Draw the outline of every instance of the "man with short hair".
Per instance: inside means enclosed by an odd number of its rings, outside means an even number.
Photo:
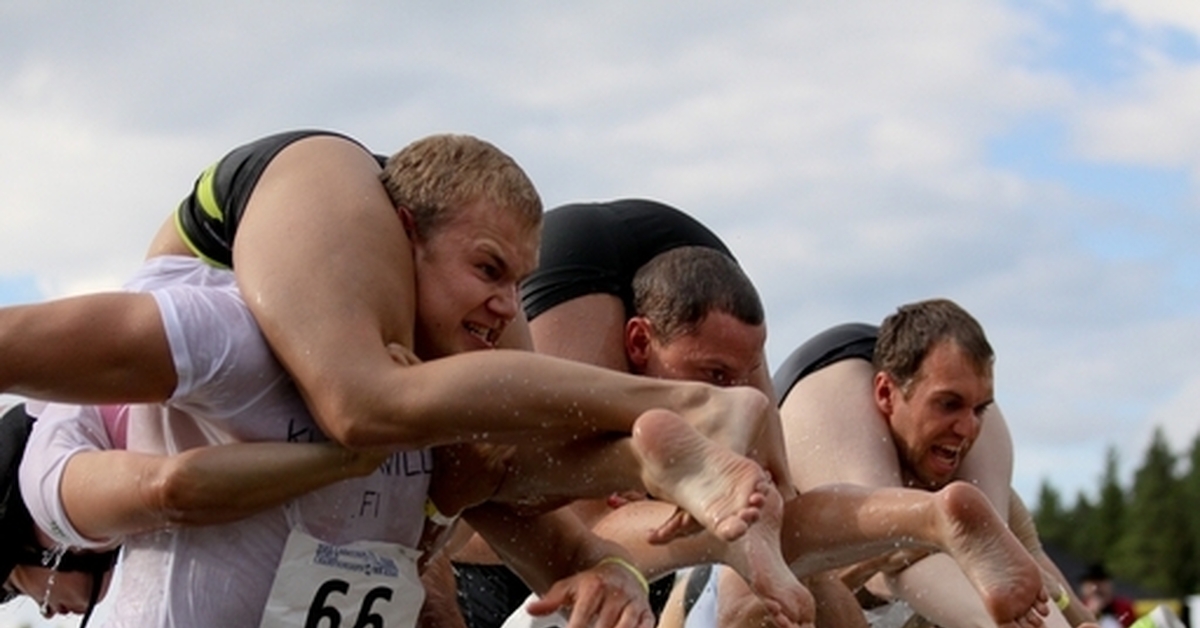
[[[522,300],[536,351],[620,371],[631,370],[625,347],[625,323],[640,313],[635,298],[635,276],[659,255],[680,247],[697,247],[717,252],[734,263],[737,274],[727,272],[709,279],[721,282],[721,289],[729,293],[720,297],[720,306],[703,298],[690,299],[696,310],[682,315],[678,324],[695,324],[711,309],[733,314],[751,327],[763,326],[763,308],[753,285],[745,278],[727,246],[712,231],[687,214],[669,205],[646,199],[622,199],[600,203],[571,203],[546,212],[538,267],[522,284]],[[759,365],[763,370],[753,383],[765,391],[770,384],[764,364]],[[670,287],[675,290],[689,290],[698,273],[691,273],[684,284]],[[659,290],[653,286],[642,289],[644,299],[652,299]]]
[[[621,199],[608,202],[566,204],[545,214],[538,268],[522,283],[522,298],[536,352],[619,371],[667,379],[700,381],[719,386],[751,385],[770,395],[763,350],[766,334],[764,312],[757,292],[720,238],[692,217],[669,205],[645,199]],[[485,545],[475,539],[455,556],[460,605],[471,628],[497,628],[530,593],[526,587],[498,562]],[[811,606],[807,594],[786,568],[778,551],[778,538],[747,532],[770,550],[754,568],[770,577],[759,578],[767,597],[791,599],[793,603]],[[598,523],[611,509],[604,499],[573,503],[572,509],[589,527]],[[671,584],[669,579],[654,583],[654,598],[661,605]],[[577,483],[563,477],[563,488]]]
[[[765,314],[757,291],[720,237],[685,212],[658,201],[635,198],[593,203],[572,203],[546,212],[538,266],[522,284],[522,300],[534,349],[539,353],[620,372],[650,376],[659,381],[697,381],[724,388],[750,385],[771,399],[772,395],[763,346],[766,338]],[[735,417],[725,422],[727,428],[738,430],[741,422]],[[790,487],[791,478],[776,478],[777,482]]]
[[[872,487],[907,487],[938,491],[955,480],[965,480],[981,488],[997,511],[1006,517],[1011,511],[1012,442],[1004,421],[993,401],[993,352],[980,324],[957,304],[943,298],[903,305],[877,328],[857,323],[835,327],[804,343],[783,362],[775,377],[793,476],[802,491],[832,483],[848,483]],[[981,598],[962,575],[962,570],[943,554],[934,554],[887,576],[893,592],[921,614],[943,627],[990,625],[994,617],[1013,616],[1002,598]],[[1059,614],[1052,612],[1049,623],[1065,622]],[[1062,587],[1047,587],[1061,601]],[[1048,559],[1038,558],[1046,571]]]

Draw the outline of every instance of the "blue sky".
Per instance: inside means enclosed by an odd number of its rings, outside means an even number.
[[[997,399],[1008,416],[1017,451],[1016,487],[1030,501],[1044,478],[1069,494],[1095,486],[1108,447],[1116,447],[1125,471],[1138,461],[1156,425],[1182,451],[1200,429],[1200,256],[1193,241],[1200,230],[1200,5],[1164,0],[934,0],[780,4],[523,2],[476,6],[373,2],[333,6],[312,0],[154,5],[118,0],[100,5],[15,0],[0,8],[0,246],[0,304],[114,288],[135,267],[150,236],[204,166],[241,141],[299,125],[340,129],[387,153],[429,132],[456,131],[481,135],[506,149],[530,172],[547,204],[640,195],[669,202],[699,217],[724,237],[760,287],[769,314],[769,358],[775,366],[799,343],[827,326],[851,320],[876,322],[900,303],[938,295],[957,299],[984,323],[997,350]]]

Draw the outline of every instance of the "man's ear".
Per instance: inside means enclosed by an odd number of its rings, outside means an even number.
[[[874,400],[876,405],[879,410],[886,418],[890,419],[894,410],[894,395],[900,392],[891,376],[884,372],[880,371],[875,374],[873,385]]]
[[[415,219],[410,209],[404,206],[397,206],[396,211],[398,216],[409,239],[415,241],[417,236],[416,230]]]
[[[634,316],[627,321],[625,329],[625,344],[626,356],[632,371],[636,374],[643,374],[650,357],[653,332],[649,320],[641,316]]]

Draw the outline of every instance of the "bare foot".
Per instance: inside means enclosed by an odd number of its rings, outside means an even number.
[[[815,620],[816,609],[814,599],[810,591],[798,581],[795,575],[784,560],[781,552],[779,532],[783,517],[783,499],[773,485],[767,484],[765,497],[759,521],[740,538],[727,544],[719,551],[720,561],[733,569],[772,612],[777,626],[799,625],[811,626]]]
[[[781,555],[780,532],[783,516],[783,499],[764,470],[755,463],[722,447],[703,437],[679,416],[668,411],[656,410],[643,414],[633,425],[633,450],[642,462],[644,482],[650,493],[677,504],[725,543],[718,544],[717,559],[734,569],[764,603],[780,626],[811,625],[815,616],[815,605],[812,595],[796,578]],[[689,518],[676,514],[654,534],[669,528],[674,532],[689,531]]]
[[[718,388],[717,396],[697,414],[688,413],[681,416],[702,435],[736,453],[748,456],[768,471],[786,500],[796,495],[790,472],[778,409],[775,404],[758,390],[747,387]]]
[[[945,534],[947,552],[955,559],[978,592],[992,617],[1002,626],[1036,627],[1042,625],[1044,616],[1048,613],[1047,598],[1038,566],[1001,519],[982,492],[967,483],[955,482],[937,492],[939,525]]]
[[[648,493],[682,507],[720,540],[731,541],[743,536],[760,515],[770,481],[765,471],[754,462],[719,446],[702,436],[678,415],[665,410],[651,410],[640,416],[634,424],[632,434],[632,449],[642,464],[643,481]],[[673,518],[652,535],[652,542],[665,542],[679,534],[685,522],[678,517]],[[776,520],[773,534],[778,545],[779,526]]]

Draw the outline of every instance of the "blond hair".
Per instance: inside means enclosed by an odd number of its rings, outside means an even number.
[[[388,159],[380,176],[394,206],[407,208],[413,215],[417,237],[427,239],[431,233],[451,219],[454,212],[467,205],[482,199],[490,202],[499,208],[511,211],[532,226],[541,225],[542,203],[534,186],[526,174],[512,158],[490,143],[468,135],[437,134],[413,142]]]

